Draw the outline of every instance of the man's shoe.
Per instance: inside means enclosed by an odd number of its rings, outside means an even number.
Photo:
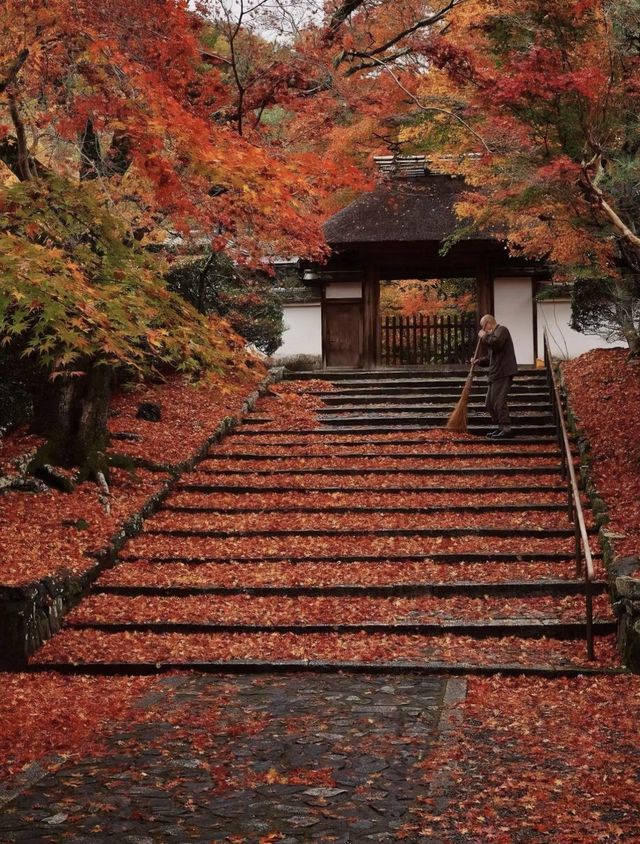
[[[502,429],[504,430],[500,430],[491,437],[493,439],[512,439],[514,435],[511,430],[506,430]]]
[[[491,431],[486,434],[486,438],[490,438],[490,439],[494,438],[500,434],[501,433],[500,429],[496,429],[492,431]]]

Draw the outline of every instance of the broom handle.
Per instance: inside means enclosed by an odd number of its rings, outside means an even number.
[[[474,361],[476,359],[480,349],[482,342],[482,338],[479,338],[476,347],[473,357]],[[468,377],[469,382],[473,378],[474,370],[476,364],[472,362]]]

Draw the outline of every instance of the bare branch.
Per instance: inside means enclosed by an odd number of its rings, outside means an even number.
[[[466,1],[467,0],[451,0],[441,10],[416,22],[412,25],[404,30],[398,33],[383,44],[368,51],[349,51],[345,53],[345,60],[351,56],[364,59],[371,58],[384,52],[392,47],[405,38],[422,29],[430,27],[444,19],[448,13]]]
[[[414,103],[421,111],[439,113],[449,117],[461,124],[474,138],[479,141],[487,152],[491,155],[492,151],[482,136],[477,132],[473,128],[470,124],[454,112],[441,107],[427,105],[421,102],[419,98],[404,85],[390,67],[384,61],[376,59],[372,56],[373,61],[390,75],[396,84]]]
[[[345,78],[351,76],[363,70],[379,67],[384,64],[390,64],[411,53],[411,47],[406,47],[387,56],[381,59],[372,58],[371,61],[365,61],[358,65],[352,66],[347,69],[344,74]]]

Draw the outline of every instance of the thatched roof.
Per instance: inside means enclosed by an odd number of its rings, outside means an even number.
[[[363,195],[329,219],[324,226],[325,239],[333,247],[362,243],[441,242],[462,226],[454,212],[453,207],[467,187],[462,179],[440,174],[429,174],[412,178],[390,178],[380,182],[374,190]],[[475,234],[473,240],[492,240],[491,236]]]

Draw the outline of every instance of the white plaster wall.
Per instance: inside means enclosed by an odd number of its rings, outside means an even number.
[[[543,354],[543,333],[546,326],[549,335],[551,350],[554,357],[566,359],[576,357],[593,349],[602,348],[625,347],[624,342],[609,343],[599,335],[585,335],[570,328],[571,308],[570,300],[546,300],[538,303],[538,346],[540,358]]]
[[[497,322],[506,326],[510,332],[513,340],[517,363],[521,365],[530,365],[534,363],[533,313],[532,294],[532,284],[529,278],[496,278],[494,282],[494,314]]]
[[[303,354],[320,356],[322,352],[322,336],[321,307],[320,303],[297,303],[284,305],[284,319],[285,329],[283,333],[282,344],[274,355],[275,359]]]
[[[325,295],[327,299],[355,299],[362,298],[362,282],[347,282],[345,283],[332,283],[327,285],[325,291]]]

